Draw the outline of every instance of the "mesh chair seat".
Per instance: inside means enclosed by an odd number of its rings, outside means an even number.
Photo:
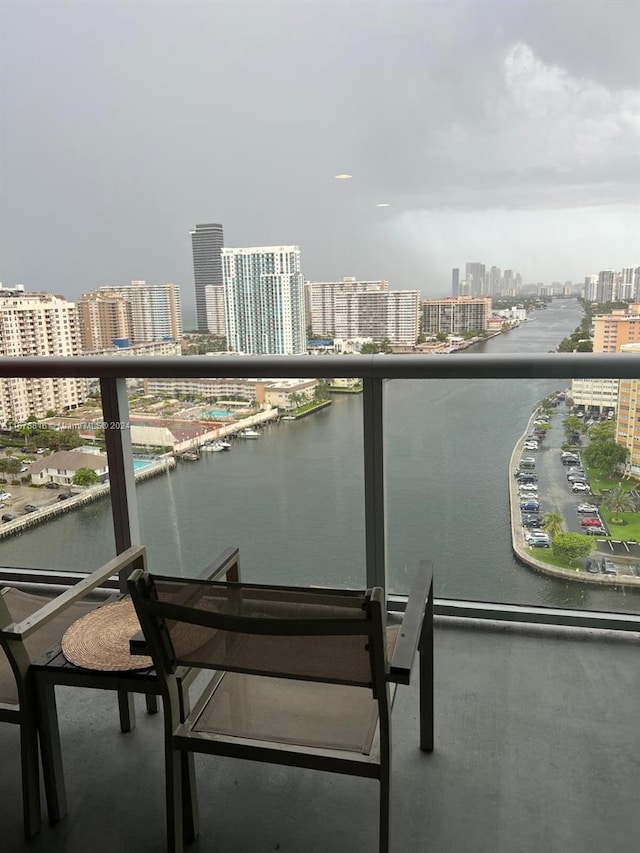
[[[59,640],[66,630],[79,618],[100,605],[100,601],[81,600],[72,604],[25,641],[25,645],[32,660],[37,660],[55,643]],[[47,595],[28,593],[15,588],[8,588],[2,595],[15,624],[33,615],[49,601],[55,598],[55,594]],[[18,705],[19,699],[15,677],[5,653],[0,653],[0,703]]]

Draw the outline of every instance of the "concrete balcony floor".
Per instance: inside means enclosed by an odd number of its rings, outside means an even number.
[[[391,849],[394,853],[421,851],[465,853],[538,853],[542,851],[627,853],[639,849],[640,715],[640,636],[440,619],[436,628],[436,750],[431,756],[420,752],[417,745],[417,683],[398,690],[393,716],[393,769]],[[22,836],[18,735],[16,726],[0,724],[0,809],[3,853],[86,853],[92,851],[155,853],[165,850],[162,714],[147,716],[142,698],[137,696],[138,726],[130,734],[119,733],[115,693],[57,687],[70,814],[56,827],[45,823],[39,836],[27,843]],[[377,782],[199,755],[196,759],[202,833],[190,850],[241,853],[263,851],[368,853],[377,849]]]

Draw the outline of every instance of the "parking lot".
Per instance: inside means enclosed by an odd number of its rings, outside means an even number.
[[[626,575],[640,577],[640,543],[612,541],[606,538],[611,533],[600,518],[598,508],[601,501],[600,496],[592,496],[589,489],[573,485],[566,479],[570,471],[577,480],[582,480],[580,456],[576,461],[566,460],[568,464],[563,464],[562,447],[566,440],[563,422],[567,415],[564,407],[554,411],[549,420],[549,428],[537,448],[528,440],[523,443],[522,458],[535,458],[535,467],[527,466],[522,478],[526,482],[519,487],[521,508],[524,501],[538,501],[538,510],[532,509],[522,510],[524,521],[524,535],[530,541],[526,544],[545,548],[545,539],[539,536],[535,538],[534,518],[536,514],[541,518],[547,513],[559,513],[564,519],[566,530],[570,532],[593,535],[595,541],[588,568],[593,573]],[[537,478],[533,483],[538,489],[526,488],[527,473],[534,473]],[[574,492],[574,486],[583,490]],[[534,504],[526,504],[532,508]]]

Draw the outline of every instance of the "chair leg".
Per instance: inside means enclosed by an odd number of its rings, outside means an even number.
[[[29,707],[25,714],[20,726],[21,764],[24,828],[25,837],[30,838],[36,835],[41,827],[41,811],[39,777],[38,740],[36,721],[34,713]]]
[[[192,842],[199,836],[199,815],[195,775],[194,756],[192,752],[181,751],[182,771],[182,804],[183,826],[183,838],[186,843]]]
[[[389,849],[390,800],[390,776],[389,772],[384,772],[384,767],[380,780],[380,803],[379,826],[379,853],[388,853]]]
[[[133,694],[129,693],[125,690],[117,690],[121,732],[125,733],[131,731],[135,726],[135,710]]]
[[[167,853],[184,853],[183,802],[184,783],[183,778],[183,757],[180,751],[173,749],[171,743],[165,743],[165,752],[166,819],[167,827]]]
[[[431,595],[425,610],[419,648],[419,684],[420,750],[428,752],[432,752],[434,748],[434,647],[433,624],[433,598]]]
[[[38,680],[36,684],[38,715],[38,723],[40,731],[40,746],[43,770],[44,783],[49,821],[55,823],[61,820],[67,812],[67,805],[57,711],[54,685]]]
[[[156,694],[146,693],[146,706],[148,714],[154,714],[158,712],[158,698]]]

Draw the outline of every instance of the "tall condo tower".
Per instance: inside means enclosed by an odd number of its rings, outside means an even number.
[[[459,284],[460,280],[459,275],[459,268],[452,268],[452,297],[458,297],[460,292]]]
[[[206,287],[223,287],[221,252],[224,245],[223,230],[222,224],[216,223],[208,224],[197,224],[195,230],[191,232],[195,289],[197,329],[204,331],[210,331],[215,334],[224,334],[224,328],[210,329],[207,318],[207,304]]]
[[[273,247],[222,248],[222,261],[224,285],[227,343],[230,350],[251,354],[304,354],[306,350],[304,284],[300,266],[300,249],[296,246],[271,246]]]

